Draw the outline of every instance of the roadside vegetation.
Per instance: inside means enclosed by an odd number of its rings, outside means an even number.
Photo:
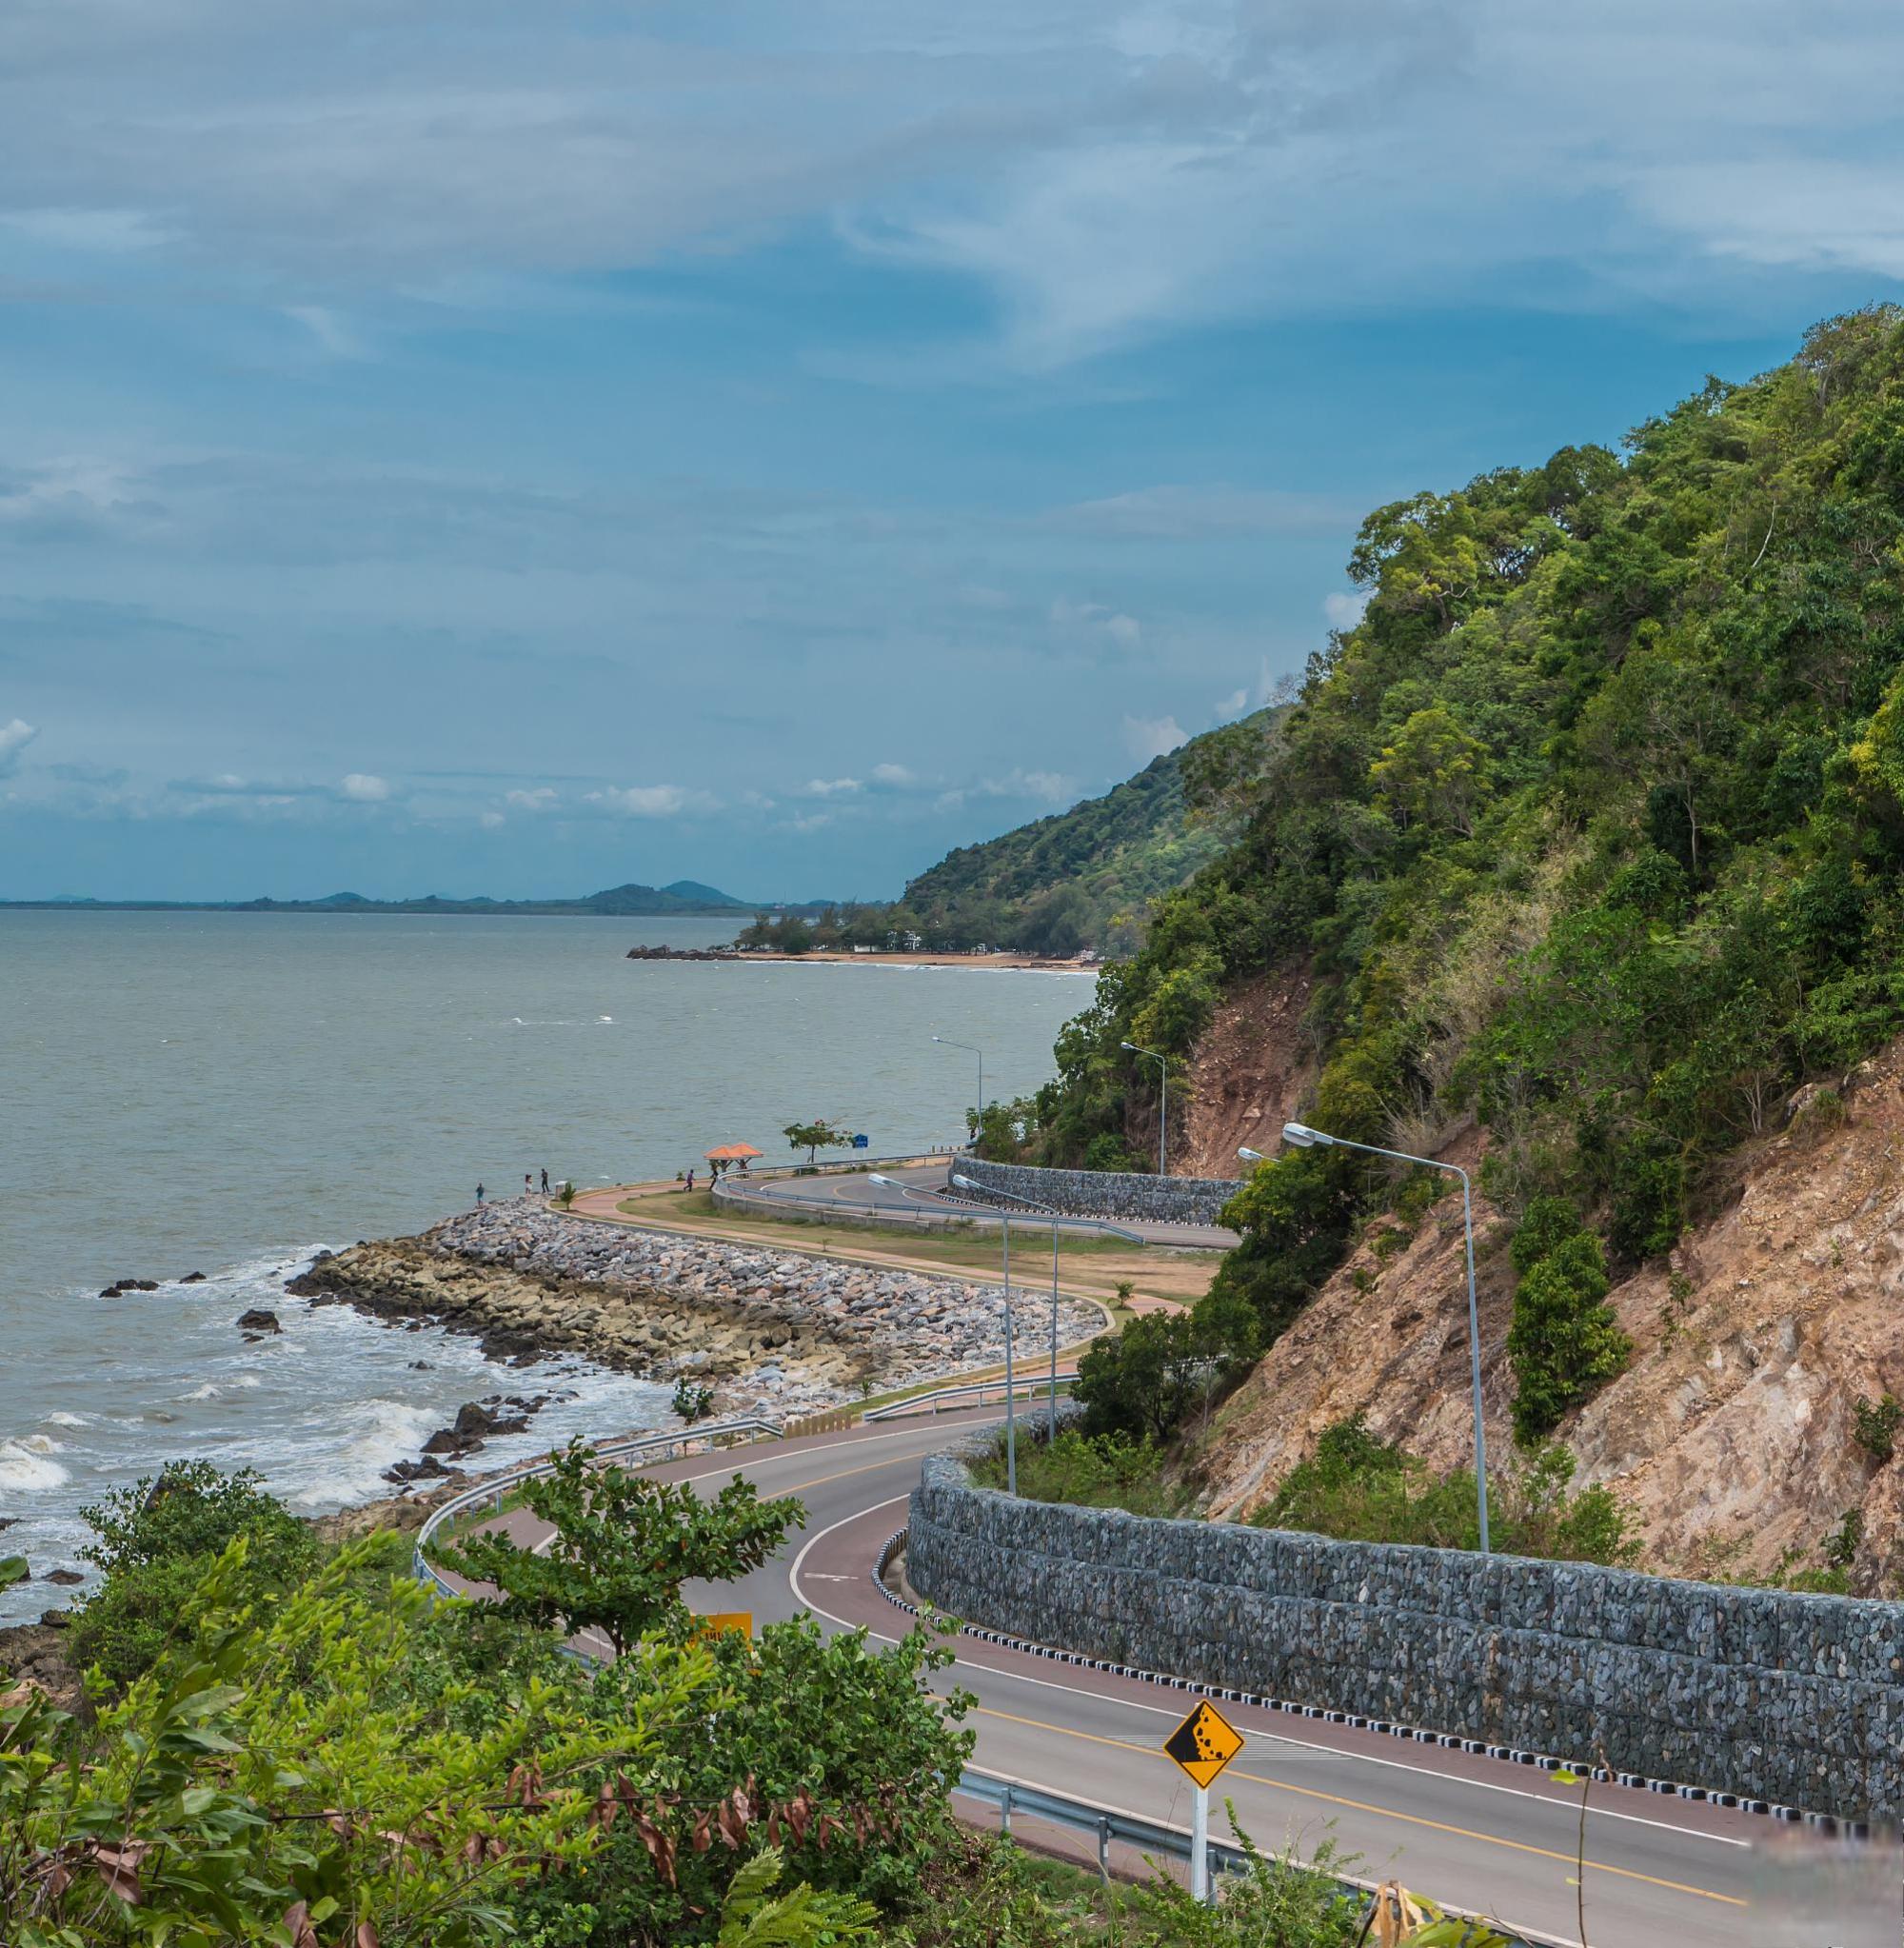
[[[1308,1531],[1344,1540],[1471,1550],[1479,1548],[1477,1481],[1472,1468],[1436,1475],[1420,1461],[1371,1432],[1359,1415],[1332,1426],[1320,1437],[1315,1453],[1292,1471],[1274,1499],[1250,1518],[1255,1526]],[[1509,1471],[1489,1470],[1490,1541],[1497,1554],[1624,1566],[1639,1553],[1627,1512],[1617,1498],[1602,1484],[1572,1491],[1576,1461],[1557,1443],[1520,1457]]]
[[[1017,1492],[1025,1499],[1087,1506],[1119,1507],[1138,1515],[1173,1517],[1186,1512],[1193,1498],[1188,1489],[1165,1481],[1163,1451],[1149,1440],[1134,1441],[1123,1435],[1090,1436],[1071,1428],[1061,1428],[1048,1443],[1037,1431],[1043,1423],[1034,1416],[1038,1426],[1017,1446]],[[972,1467],[973,1478],[982,1485],[1002,1488],[1006,1480],[1006,1461],[1002,1441]]]
[[[733,1489],[689,1512],[674,1491],[597,1475],[579,1447],[535,1493],[558,1538],[547,1557],[470,1537],[445,1554],[497,1580],[501,1602],[437,1602],[409,1574],[410,1539],[386,1531],[327,1549],[249,1478],[186,1462],[90,1511],[104,1580],[70,1630],[94,1658],[82,1710],[62,1712],[31,1682],[0,1680],[0,1939],[16,1948],[476,1948],[491,1943],[535,1948],[819,1948],[860,1941],[900,1948],[1055,1948],[1073,1941],[1246,1948],[1345,1948],[1365,1941],[1487,1945],[1494,1936],[1438,1932],[1419,1906],[1384,1929],[1332,1877],[1350,1863],[1255,1856],[1220,1909],[1198,1909],[1167,1880],[1116,1888],[956,1822],[948,1791],[971,1750],[967,1696],[934,1688],[950,1652],[924,1627],[880,1652],[860,1632],[824,1637],[810,1620],[705,1637],[680,1600],[684,1578],[740,1574],[798,1518],[798,1507]],[[563,1654],[564,1635],[583,1623],[615,1635],[625,1654],[600,1666]]]

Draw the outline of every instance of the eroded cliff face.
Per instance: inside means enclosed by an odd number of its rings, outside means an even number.
[[[1636,1346],[1631,1365],[1557,1430],[1580,1460],[1582,1481],[1607,1481],[1634,1507],[1649,1567],[1686,1575],[1766,1576],[1785,1561],[1816,1567],[1820,1542],[1854,1509],[1865,1528],[1853,1586],[1891,1592],[1904,1577],[1904,1458],[1880,1464],[1854,1438],[1856,1401],[1904,1392],[1904,1044],[1895,1044],[1847,1079],[1840,1113],[1806,1090],[1788,1127],[1740,1159],[1739,1193],[1717,1219],[1688,1236],[1669,1264],[1646,1268],[1616,1285],[1610,1300]],[[1359,1410],[1376,1430],[1443,1469],[1465,1461],[1471,1446],[1459,1197],[1444,1198],[1409,1237],[1382,1219],[1227,1405],[1200,1462],[1212,1513],[1245,1514],[1266,1501],[1327,1426]],[[1497,1455],[1510,1457],[1513,1376],[1505,1354],[1513,1288],[1507,1219],[1477,1200],[1486,1422]]]
[[[1299,1115],[1317,1078],[1317,1045],[1302,1024],[1313,990],[1313,977],[1305,964],[1259,977],[1230,991],[1198,1043],[1191,1059],[1189,1104],[1174,1137],[1173,1175],[1226,1179],[1248,1174],[1236,1156],[1241,1144],[1273,1152],[1281,1123]]]

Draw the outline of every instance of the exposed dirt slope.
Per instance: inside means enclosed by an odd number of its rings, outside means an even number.
[[[1229,1179],[1245,1173],[1236,1158],[1240,1144],[1273,1152],[1281,1123],[1299,1113],[1317,1077],[1315,1045],[1301,1025],[1314,985],[1308,966],[1301,965],[1255,979],[1230,991],[1199,1042],[1191,1059],[1192,1098],[1177,1140],[1174,1174]]]
[[[1589,1481],[1608,1481],[1636,1507],[1650,1566],[1684,1574],[1766,1575],[1785,1559],[1816,1567],[1818,1546],[1850,1509],[1862,1511],[1865,1540],[1853,1578],[1857,1589],[1892,1591],[1904,1574],[1904,1458],[1882,1466],[1854,1441],[1855,1402],[1904,1390],[1904,1044],[1895,1044],[1847,1081],[1842,1123],[1805,1103],[1787,1129],[1744,1161],[1740,1195],[1715,1222],[1689,1236],[1670,1265],[1647,1268],[1617,1285],[1611,1299],[1636,1348],[1631,1367],[1560,1428]],[[1445,1199],[1386,1262],[1365,1242],[1229,1403],[1203,1461],[1212,1509],[1241,1513],[1260,1504],[1332,1421],[1364,1409],[1372,1427],[1444,1468],[1467,1458],[1466,1337],[1458,1199]],[[1488,1437],[1507,1456],[1513,1381],[1504,1347],[1513,1302],[1507,1222],[1477,1204]]]

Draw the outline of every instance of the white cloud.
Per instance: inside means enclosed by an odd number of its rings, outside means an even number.
[[[1249,693],[1247,688],[1240,687],[1217,704],[1214,712],[1215,721],[1225,722],[1243,714],[1249,704]]]
[[[387,781],[374,774],[351,773],[342,779],[340,788],[344,798],[356,803],[370,804],[386,802],[391,795],[391,787]]]
[[[21,755],[38,734],[36,727],[16,717],[0,726],[0,776],[10,775],[17,768]]]
[[[1134,650],[1140,643],[1143,630],[1138,619],[1101,602],[1074,602],[1061,596],[1051,604],[1048,614],[1052,626],[1101,647],[1107,644],[1121,653]]]
[[[543,812],[554,807],[559,794],[551,787],[538,787],[531,789],[516,788],[505,794],[505,803],[509,808],[533,813]]]
[[[285,308],[285,315],[304,327],[324,352],[336,359],[360,359],[367,356],[367,347],[346,319],[332,308],[318,305],[298,305]]]
[[[609,787],[585,794],[585,801],[611,812],[638,818],[665,818],[688,811],[706,811],[718,808],[718,802],[706,792],[666,784],[644,786]]]
[[[892,787],[902,787],[916,783],[914,773],[904,765],[893,763],[881,763],[872,768],[871,776],[874,782]]]
[[[1172,715],[1147,720],[1127,715],[1123,718],[1123,730],[1126,746],[1135,761],[1144,764],[1176,748],[1186,741],[1187,734]]]
[[[849,777],[842,777],[830,780],[812,779],[803,786],[803,795],[823,799],[854,795],[863,789],[862,781]]]
[[[1335,532],[1357,522],[1364,510],[1343,500],[1305,493],[1216,486],[1165,485],[1054,508],[1042,516],[1039,525],[1069,533],[1116,539],[1200,540],[1273,533]]]
[[[1053,771],[1015,768],[1007,774],[984,778],[965,789],[942,794],[937,804],[942,809],[957,809],[969,796],[1035,801],[1056,805],[1070,803],[1079,791],[1076,778]]]
[[[505,816],[501,813],[492,810],[482,812],[478,822],[485,830],[493,830],[503,827],[506,822]]]
[[[1324,616],[1332,629],[1346,630],[1354,628],[1361,620],[1371,598],[1367,592],[1332,592],[1325,597],[1322,605]]]

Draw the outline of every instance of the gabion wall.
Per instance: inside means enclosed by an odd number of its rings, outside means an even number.
[[[1904,1807],[1904,1604],[1722,1587],[1596,1567],[1403,1546],[1352,1543],[1231,1523],[1161,1520],[1019,1500],[975,1486],[962,1460],[945,1454],[928,1460],[911,1503],[907,1571],[915,1589],[946,1614],[1038,1641],[1216,1684],[1553,1755],[1656,1777],[1851,1819],[1897,1819]]]

